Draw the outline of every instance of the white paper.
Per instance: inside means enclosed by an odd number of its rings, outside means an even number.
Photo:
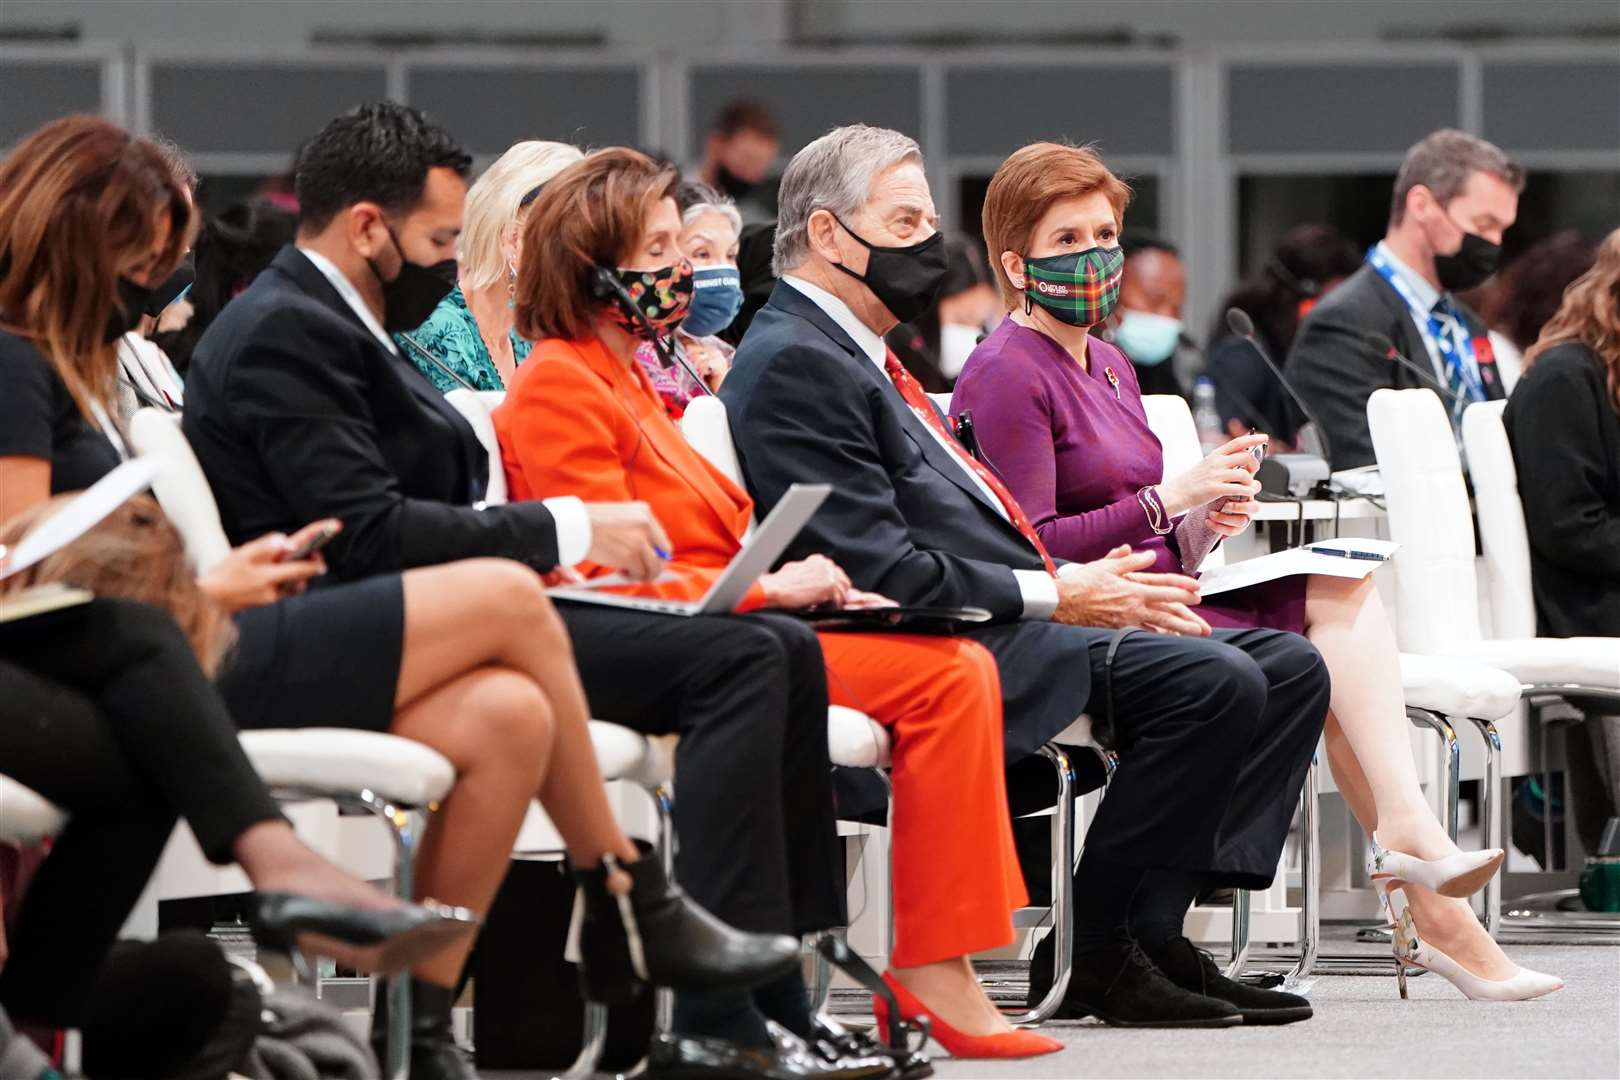
[[[140,457],[122,463],[60,509],[38,524],[11,549],[9,563],[0,577],[9,577],[35,564],[81,537],[130,498],[148,488],[163,466],[157,457]]]
[[[1198,578],[1201,596],[1206,597],[1290,576],[1316,574],[1352,579],[1359,579],[1368,576],[1394,554],[1400,545],[1392,541],[1361,537],[1344,537],[1208,569]],[[1322,553],[1311,549],[1354,551],[1382,557],[1377,559],[1362,559]]]

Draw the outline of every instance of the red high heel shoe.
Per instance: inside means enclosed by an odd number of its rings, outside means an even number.
[[[907,1018],[928,1017],[930,1034],[954,1058],[1026,1058],[1058,1052],[1065,1048],[1062,1043],[1035,1032],[1023,1029],[983,1036],[973,1036],[960,1032],[943,1021],[888,973],[883,978]],[[889,1012],[887,1003],[882,997],[874,996],[874,1010],[880,1042],[888,1042]]]

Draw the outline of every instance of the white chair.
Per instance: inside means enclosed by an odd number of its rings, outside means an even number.
[[[1524,511],[1518,489],[1516,469],[1503,421],[1506,401],[1477,403],[1464,412],[1462,434],[1474,484],[1475,503],[1492,621],[1488,638],[1524,641],[1535,638],[1537,625],[1531,572],[1530,547]],[[1526,696],[1534,701],[1563,695],[1620,703],[1620,663],[1614,638],[1580,638],[1572,639],[1546,639],[1562,656],[1541,652],[1524,654],[1525,666],[1519,670],[1530,688]],[[1503,931],[1546,927],[1545,917],[1509,917]],[[1487,895],[1487,916],[1494,921],[1499,915],[1499,896],[1494,890]],[[1542,723],[1539,728],[1544,741],[1549,727]],[[1488,782],[1500,783],[1500,777],[1488,777]]]
[[[1403,654],[1400,661],[1403,693],[1410,722],[1435,733],[1443,742],[1446,766],[1446,821],[1455,839],[1460,772],[1460,749],[1450,717],[1468,717],[1489,741],[1497,739],[1491,722],[1513,712],[1519,692],[1514,678],[1497,668],[1464,659]],[[1302,794],[1301,899],[1300,959],[1289,975],[1292,981],[1303,980],[1313,969],[1325,974],[1367,971],[1369,958],[1352,954],[1316,956],[1320,936],[1320,840],[1318,830],[1319,769],[1313,759]],[[1149,395],[1142,400],[1151,426],[1163,445],[1166,477],[1193,467],[1203,456],[1194,420],[1184,399],[1174,395]],[[1212,560],[1224,552],[1218,546],[1204,565],[1220,565]],[[1487,754],[1487,771],[1492,768],[1496,756]],[[1377,970],[1387,967],[1388,959],[1378,959]],[[1487,794],[1486,818],[1492,808]]]
[[[1480,618],[1473,526],[1459,455],[1443,406],[1432,390],[1377,390],[1368,402],[1368,420],[1386,491],[1391,536],[1403,545],[1394,560],[1397,589],[1397,627],[1403,649],[1433,656],[1466,658],[1502,669],[1514,676],[1526,701],[1576,698],[1620,701],[1620,638],[1540,638],[1533,636],[1533,603],[1528,611],[1515,589],[1527,596],[1528,549],[1511,458],[1497,409],[1475,404],[1464,413],[1464,439],[1473,438],[1470,454],[1491,572],[1498,605],[1496,617],[1520,636],[1487,637]],[[1500,741],[1493,726],[1476,722],[1486,746],[1488,829],[1500,836],[1496,764]],[[1486,926],[1495,933],[1501,929],[1499,889],[1487,891]],[[1552,925],[1552,916],[1538,916],[1534,922],[1543,929]]]
[[[489,455],[489,477],[483,502],[487,505],[500,505],[509,499],[501,453],[490,413],[504,401],[505,391],[475,391],[464,389],[457,389],[445,393],[445,399],[466,418]]]
[[[1057,772],[1059,796],[1052,819],[1052,908],[1031,908],[1015,913],[1014,924],[1020,927],[1039,927],[1050,916],[1054,927],[1056,955],[1061,959],[1047,998],[1031,1009],[1008,1013],[1014,1023],[1037,1024],[1049,1019],[1061,1003],[1071,977],[1070,944],[1073,926],[1072,871],[1067,854],[1075,849],[1075,773],[1060,737],[1038,751]],[[867,715],[846,707],[834,706],[829,709],[829,757],[834,765],[882,770],[889,768],[891,740],[887,730]],[[679,426],[687,439],[711,464],[741,486],[743,479],[724,404],[715,396],[703,396],[689,403]],[[824,956],[816,952],[816,1006],[825,1002],[830,977]],[[1112,759],[1092,744],[1110,772]],[[1074,737],[1089,740],[1089,734],[1077,731]]]

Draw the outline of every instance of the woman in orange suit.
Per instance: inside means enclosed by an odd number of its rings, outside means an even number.
[[[517,297],[517,329],[537,344],[494,415],[512,498],[574,495],[586,500],[640,500],[649,504],[672,540],[671,567],[680,580],[632,587],[639,594],[696,600],[732,559],[754,512],[750,498],[689,445],[667,414],[634,353],[649,334],[670,335],[690,307],[692,270],[679,248],[681,221],[674,198],[678,174],[633,150],[596,151],[551,180],[529,213]],[[945,636],[821,633],[831,701],[860,710],[888,728],[893,735],[895,941],[887,979],[907,1013],[930,1015],[933,1035],[955,1056],[1027,1056],[1061,1049],[1052,1039],[1012,1028],[979,988],[968,955],[1013,941],[1010,912],[1027,901],[1010,834],[1003,781],[1000,686],[994,659],[977,643]],[[858,593],[832,561],[818,555],[761,577],[741,609],[881,604],[884,599]],[[582,563],[579,572],[596,576],[609,568]],[[613,274],[626,295],[605,282]]]

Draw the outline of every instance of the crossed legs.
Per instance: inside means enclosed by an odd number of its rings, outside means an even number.
[[[1333,678],[1331,705],[1325,733],[1328,761],[1339,789],[1361,826],[1388,848],[1431,859],[1446,856],[1458,850],[1425,801],[1411,753],[1396,643],[1371,577],[1355,581],[1312,575],[1307,584],[1306,635],[1322,655]],[[1442,897],[1428,889],[1408,884],[1405,888],[1411,910],[1425,937],[1477,975],[1494,980],[1511,977],[1516,968],[1484,930],[1466,900]]]

